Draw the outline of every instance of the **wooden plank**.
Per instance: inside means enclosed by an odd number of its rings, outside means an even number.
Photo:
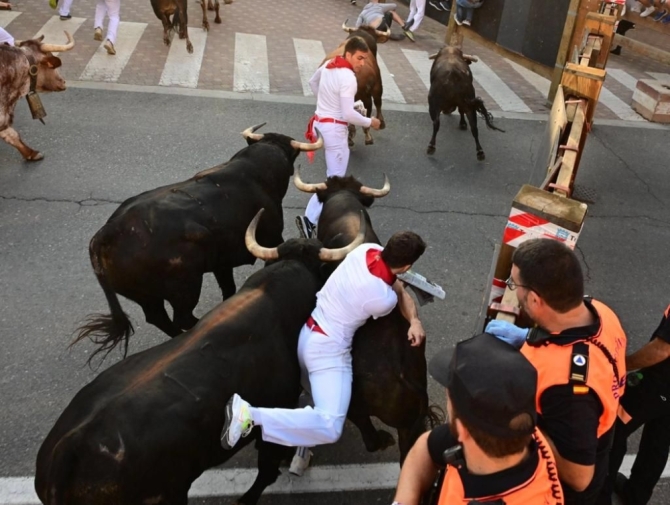
[[[583,66],[589,66],[590,62],[595,46],[596,37],[591,36],[587,38],[587,42],[579,58],[579,64]]]
[[[668,65],[670,65],[670,52],[664,51],[655,47],[636,40],[631,39],[615,33],[613,44],[620,45],[624,48],[628,49],[637,54],[644,56],[661,63]]]
[[[540,189],[544,190],[548,189],[549,184],[553,182],[561,166],[562,166],[563,158],[562,156],[559,156],[551,167],[548,168],[547,174],[540,186]]]
[[[588,208],[587,204],[570,199],[561,197],[554,192],[544,191],[533,186],[527,185],[523,185],[515,197],[513,204],[514,208],[527,212],[546,220],[572,233],[580,233]]]
[[[570,195],[573,187],[573,183],[578,167],[578,163],[580,151],[583,147],[582,136],[586,133],[587,117],[587,104],[584,102],[578,105],[574,120],[571,125],[569,137],[566,143],[567,149],[559,149],[559,153],[563,158],[563,162],[556,181],[556,185],[562,187],[569,188],[570,192],[560,189],[555,189],[554,194],[565,197]]]
[[[510,290],[509,287],[506,287],[501,303],[503,305],[514,307],[519,307],[518,296],[517,298],[516,290]],[[498,312],[495,319],[499,320],[514,323],[516,320],[516,315],[503,312]],[[511,270],[511,264],[510,267]]]
[[[579,5],[581,0],[570,0],[568,11],[557,55],[555,66],[549,79],[551,79],[551,84],[548,99],[553,101],[560,84],[561,78],[565,65],[568,60],[571,48],[571,43],[577,19]]]
[[[568,64],[562,78],[561,84],[564,86],[566,95],[574,95],[578,97],[586,98],[589,102],[587,118],[587,123],[591,123],[599,98],[604,79],[606,75],[606,70],[572,64]]]

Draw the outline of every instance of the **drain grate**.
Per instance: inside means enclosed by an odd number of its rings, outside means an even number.
[[[597,194],[596,190],[587,186],[581,185],[575,185],[573,191],[572,195],[572,199],[580,201],[584,203],[595,203],[597,199]]]

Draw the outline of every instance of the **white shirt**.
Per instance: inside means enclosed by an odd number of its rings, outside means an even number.
[[[15,42],[14,38],[4,29],[4,28],[0,27],[0,44],[8,43],[11,46],[13,46]]]
[[[369,317],[378,318],[389,314],[397,304],[397,296],[392,287],[380,278],[371,274],[368,268],[366,255],[369,249],[384,250],[379,244],[365,243],[350,252],[329,278],[322,289],[317,294],[317,305],[311,316],[331,339],[335,339],[346,348],[351,348],[353,337],[356,330],[366,322]]]
[[[359,126],[369,127],[371,123],[370,119],[362,115],[352,108],[357,91],[357,81],[354,72],[347,68],[338,68],[326,69],[325,67],[332,60],[328,60],[323,66],[319,67],[309,82],[311,88],[317,99],[316,115],[322,118],[333,118]]]

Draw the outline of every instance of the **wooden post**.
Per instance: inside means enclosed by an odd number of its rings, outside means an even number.
[[[455,20],[456,6],[454,2],[447,27],[445,38],[445,44],[454,47],[462,48],[463,44],[463,31],[461,27],[456,24]]]
[[[590,125],[598,102],[600,93],[606,74],[605,70],[571,63],[567,63],[561,81],[566,96],[573,95],[588,99],[588,105],[586,115],[587,124]]]
[[[570,45],[575,27],[578,11],[582,2],[587,0],[570,0],[570,2],[561,40],[551,81],[551,85],[548,97],[548,100],[553,101],[560,82],[564,67],[569,58],[571,45]]]

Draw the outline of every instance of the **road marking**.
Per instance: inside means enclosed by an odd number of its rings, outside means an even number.
[[[21,14],[21,12],[11,11],[0,11],[0,27],[5,28],[17,17]]]
[[[393,74],[391,74],[381,56],[378,52],[377,61],[380,71],[383,87],[383,100],[396,103],[407,103],[402,93],[396,83]]]
[[[505,61],[525,79],[530,84],[541,93],[543,97],[548,98],[551,84],[550,80],[510,60],[506,59]]]
[[[603,104],[621,119],[633,121],[644,121],[644,119],[632,109],[629,105],[619,98],[606,88],[603,86],[600,93],[599,102]]]
[[[372,463],[374,464],[317,466],[309,468],[303,477],[292,477],[284,468],[276,483],[266,489],[266,494],[277,494],[355,491],[362,491],[384,489],[392,489],[396,487],[400,468],[397,463]],[[209,470],[203,473],[192,485],[189,491],[189,497],[240,496],[250,488],[257,475],[257,468],[237,468],[239,469]],[[9,477],[0,479],[0,505],[40,505],[34,489],[34,477]],[[630,454],[625,456],[620,471],[628,477],[636,455]],[[661,478],[670,478],[670,461],[662,473]]]
[[[90,60],[81,75],[79,80],[88,80],[110,82],[117,82],[137,45],[148,23],[124,22],[120,22],[117,35],[117,40],[114,45],[116,50],[116,55],[112,56],[107,53],[103,46],[104,42],[101,43],[96,52]]]
[[[621,69],[613,68],[607,68],[607,76],[610,76],[616,80],[630,90],[635,91],[638,79]]]
[[[266,37],[262,35],[240,33],[236,33],[235,44],[234,77],[233,90],[240,92],[254,92],[269,93],[269,69],[267,52]]]
[[[44,35],[44,42],[56,44],[63,44],[67,43],[67,39],[63,31],[68,31],[76,41],[76,37],[74,35],[86,19],[82,18],[74,17],[68,20],[61,21],[58,16],[52,16],[39,31],[35,34],[35,38]],[[58,55],[58,52],[54,52],[53,55]]]
[[[533,112],[509,87],[493,70],[480,59],[479,61],[470,65],[471,70],[475,79],[481,86],[494,100],[503,111],[526,112]]]
[[[651,72],[646,72],[647,74],[660,81],[666,81],[670,82],[670,75],[669,73]]]
[[[433,62],[434,61],[428,59],[429,54],[425,51],[402,49],[402,51],[409,62],[425,86],[427,90],[430,88],[430,72]]]
[[[190,88],[196,88],[198,83],[199,75],[207,40],[207,32],[197,28],[189,28],[189,37],[193,46],[193,53],[189,54],[186,49],[186,41],[175,37],[171,43],[168,56],[159,82],[160,86],[178,86]]]
[[[309,85],[309,80],[318,68],[320,64],[324,59],[326,55],[322,42],[317,40],[293,38],[293,42],[304,96],[314,96]]]

